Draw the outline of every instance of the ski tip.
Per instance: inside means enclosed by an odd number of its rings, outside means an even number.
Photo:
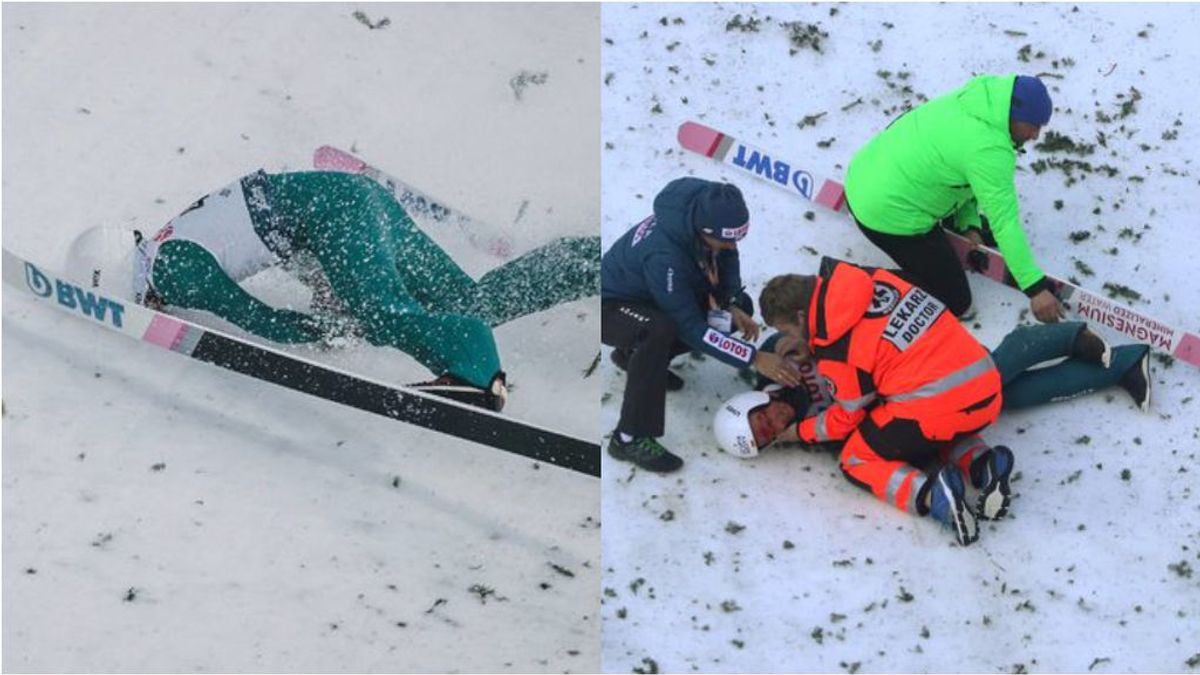
[[[677,134],[677,139],[681,146],[689,150],[711,157],[715,152],[724,134],[708,127],[691,121],[687,121],[680,125]]]
[[[830,180],[825,180],[815,198],[816,202],[834,211],[839,211],[845,206],[845,195],[844,188],[840,183]]]
[[[328,145],[324,145],[314,150],[313,163],[315,168],[320,170],[337,171],[352,173],[361,173],[366,166],[365,162],[347,152]]]

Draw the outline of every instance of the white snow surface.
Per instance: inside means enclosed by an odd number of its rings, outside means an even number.
[[[550,672],[599,670],[599,482],[589,477],[297,394],[125,339],[44,307],[5,287],[3,301],[3,669],[26,672],[318,671],[323,672],[451,671]],[[6,4],[3,8],[3,246],[54,269],[74,235],[93,225],[109,223],[156,229],[198,197],[258,167],[276,171],[310,169],[313,149],[329,142],[372,162],[516,240],[518,254],[559,236],[595,234],[599,217],[599,8],[585,5],[91,4]],[[583,378],[597,351],[598,299],[590,297],[497,328],[496,339],[513,387],[507,414],[583,437],[594,436],[599,377]],[[361,345],[326,353],[298,346],[294,352],[398,384],[430,375],[398,351]],[[304,308],[309,300],[302,287],[282,273],[263,273],[250,286],[262,298]],[[496,264],[445,232],[431,232],[474,275]],[[524,72],[536,77],[518,96],[510,81]],[[229,328],[199,313],[187,316]]]
[[[661,477],[605,457],[603,485],[603,659],[605,671],[722,672],[1196,672],[1200,666],[1200,505],[1196,490],[1200,372],[1186,364],[1155,361],[1153,410],[1142,415],[1119,390],[1001,417],[984,438],[1013,447],[1018,463],[1011,519],[983,526],[979,543],[963,549],[933,521],[897,512],[844,480],[832,457],[795,448],[771,448],[752,461],[721,454],[711,437],[711,415],[720,401],[750,386],[727,366],[683,356],[674,363],[687,387],[669,395],[665,444],[687,460],[681,472]],[[1028,149],[1016,178],[1027,235],[1040,265],[1098,291],[1110,281],[1141,293],[1134,306],[1171,325],[1200,330],[1200,285],[1194,257],[1198,196],[1196,99],[1200,6],[1183,4],[991,4],[605,5],[602,11],[602,234],[605,247],[651,212],[652,197],[671,179],[685,175],[732,180],[742,188],[751,210],[751,232],[741,246],[743,278],[753,299],[775,273],[815,271],[821,253],[877,266],[890,263],[846,219],[677,148],[676,127],[693,119],[807,165],[811,173],[840,179],[852,154],[920,94],[933,98],[982,73],[1044,73],[1057,107],[1048,129],[1097,147],[1087,158]],[[1015,291],[978,278],[971,280],[979,313],[972,330],[990,346],[1026,317],[1027,299]],[[1068,187],[1061,171],[1032,172],[1033,161],[1057,156],[1113,166],[1117,176],[1089,173]],[[625,378],[606,360],[601,425],[606,434],[617,422]],[[792,55],[785,21],[818,26],[821,52],[802,46]],[[729,29],[734,16],[758,29]],[[1095,271],[1088,277],[1076,269],[1076,259]],[[1069,235],[1079,230],[1091,236],[1075,244]],[[1136,110],[1120,119],[1122,104],[1132,102]]]

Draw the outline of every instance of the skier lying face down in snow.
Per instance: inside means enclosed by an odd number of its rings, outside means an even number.
[[[299,172],[268,174],[260,169],[197,201],[155,234],[143,237],[140,232],[107,227],[91,228],[74,241],[68,256],[68,269],[99,287],[152,307],[176,307],[209,311],[253,334],[280,343],[310,343],[359,332],[372,344],[389,346],[406,352],[439,377],[426,390],[499,411],[508,393],[491,328],[543,308],[599,293],[599,237],[560,238],[474,280],[422,231],[387,190],[365,176],[334,172]],[[324,288],[342,312],[308,314],[269,306],[242,289],[237,283],[273,265],[314,260],[326,280]]]
[[[977,538],[976,518],[1002,518],[1008,506],[1008,478],[1013,466],[1012,452],[1000,445],[990,449],[977,435],[1004,409],[1017,409],[1071,397],[1115,385],[1125,388],[1144,411],[1150,400],[1149,351],[1145,344],[1111,348],[1081,322],[1019,327],[990,354],[934,297],[885,270],[862,268],[826,258],[819,276],[784,275],[770,280],[759,299],[766,322],[783,333],[778,348],[815,361],[817,372],[828,382],[831,401],[824,409],[809,410],[811,402],[826,403],[821,390],[776,393],[752,392],[733,399],[719,410],[713,426],[723,447],[732,454],[750,457],[773,440],[798,440],[807,443],[842,441],[839,464],[849,480],[902,510],[933,517],[954,528],[957,539],[965,545]],[[964,479],[980,491],[975,511],[966,503]],[[1065,356],[1063,363],[1035,370],[1033,365]],[[928,464],[939,468],[929,475],[920,470]]]

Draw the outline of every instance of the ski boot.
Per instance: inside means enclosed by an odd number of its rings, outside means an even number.
[[[506,375],[502,372],[498,372],[486,390],[469,383],[458,377],[448,373],[430,381],[406,385],[410,388],[427,393],[500,413],[506,404],[507,394]]]

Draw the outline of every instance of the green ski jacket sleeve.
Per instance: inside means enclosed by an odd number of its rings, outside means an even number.
[[[979,209],[988,215],[991,231],[1010,271],[1021,289],[1028,292],[1045,277],[1035,260],[1020,221],[1018,201],[1014,182],[1015,168],[1015,152],[992,147],[979,150],[976,160],[967,167],[967,177]],[[973,226],[978,227],[979,221],[978,209],[974,211]],[[967,219],[956,216],[956,221],[967,222]]]

